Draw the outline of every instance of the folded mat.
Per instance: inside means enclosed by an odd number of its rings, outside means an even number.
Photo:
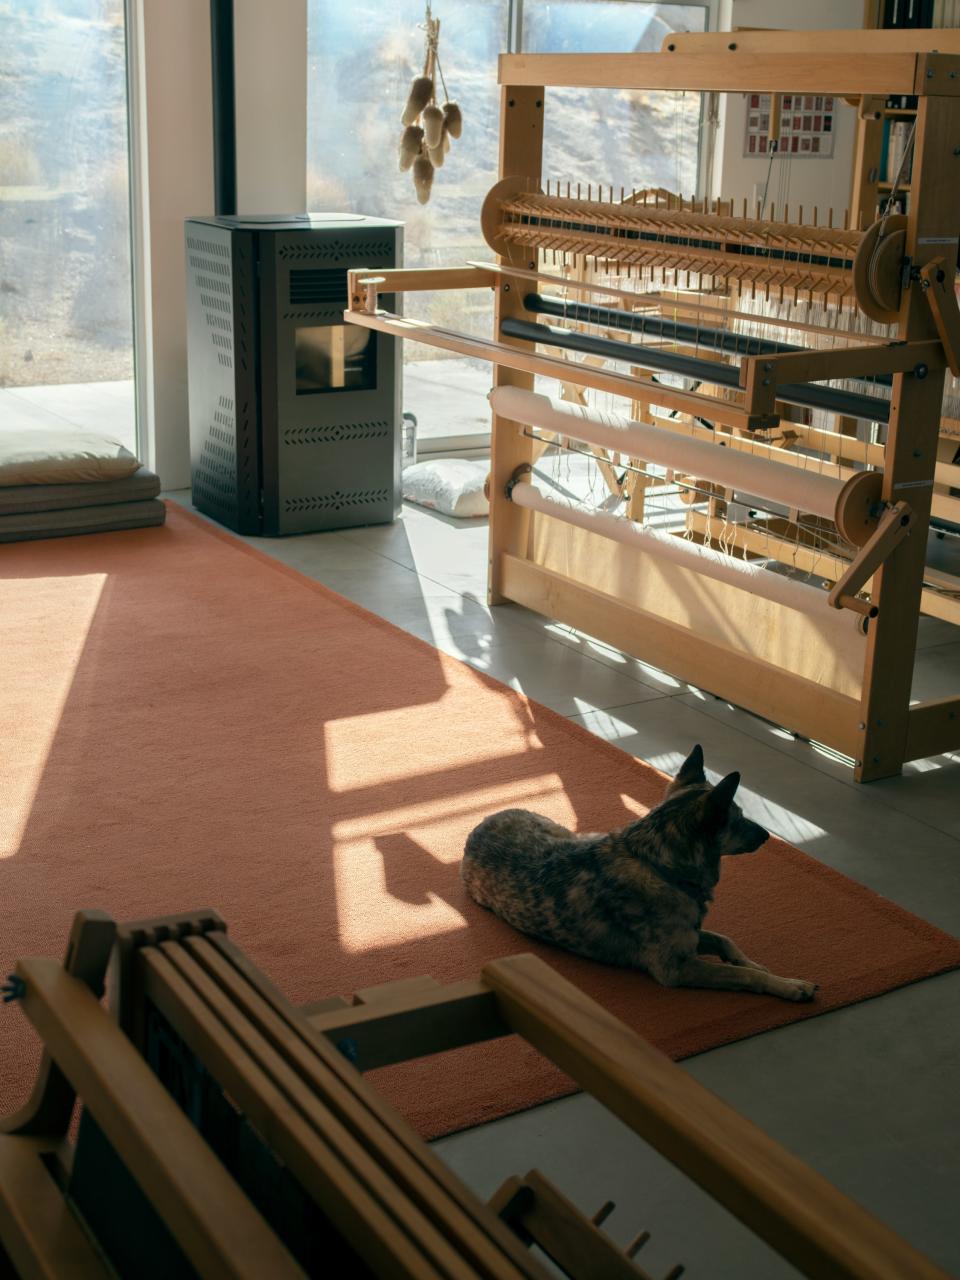
[[[126,477],[135,473],[140,465],[136,457],[119,441],[110,436],[71,427],[64,423],[64,427],[48,428],[44,427],[6,428],[0,435],[0,488],[36,484],[50,484],[95,482]]]
[[[156,498],[144,501],[124,502],[60,510],[29,512],[0,515],[0,543],[49,538],[71,535],[126,530],[163,524],[166,516],[165,504]]]
[[[161,488],[159,477],[146,467],[142,466],[131,475],[117,479],[89,481],[81,483],[31,484],[0,487],[0,516],[103,506],[116,503],[143,502],[158,496]]]

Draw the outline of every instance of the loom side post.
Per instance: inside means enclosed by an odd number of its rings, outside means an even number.
[[[532,463],[534,443],[514,424],[493,414],[491,429],[491,460],[488,601],[491,605],[505,602],[502,586],[502,564],[504,553],[519,554],[525,549],[529,526],[529,514],[514,505],[505,495],[505,486],[518,465]],[[539,190],[541,179],[544,109],[544,88],[540,86],[517,86],[502,84],[501,94],[499,180],[518,177],[528,181],[531,190]],[[495,288],[494,333],[499,336],[503,320],[523,315],[523,290],[507,277],[502,277]],[[516,246],[504,246],[507,251],[498,258],[500,264],[534,270],[537,266],[537,251]],[[535,375],[496,365],[493,386],[517,386],[532,391]],[[530,350],[529,344],[518,339],[504,338],[505,342],[524,350]]]
[[[860,782],[898,775],[908,755],[909,708],[938,441],[944,373],[942,366],[921,379],[902,372],[894,375],[885,460],[882,499],[892,507],[908,492],[914,515],[912,536],[904,540],[896,554],[883,562],[874,576],[873,596],[880,613],[869,629],[861,703],[860,744],[854,774]],[[912,187],[917,196],[907,220],[905,252],[919,271],[938,254],[937,239],[956,228],[955,188],[960,174],[960,158],[954,154],[959,105],[953,97],[922,94],[919,98]],[[898,336],[908,342],[938,338],[937,327],[923,290],[915,285],[903,291]]]

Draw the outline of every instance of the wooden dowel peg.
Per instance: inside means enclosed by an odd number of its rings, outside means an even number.
[[[369,314],[373,314],[377,311],[378,303],[378,287],[385,282],[382,276],[376,277],[368,277],[363,281],[363,285],[365,297],[364,310]]]
[[[625,1250],[626,1257],[632,1259],[650,1238],[650,1232],[645,1230],[639,1233],[627,1246]]]
[[[615,1202],[611,1201],[606,1201],[596,1212],[592,1217],[591,1221],[595,1227],[598,1227],[608,1218],[615,1208]]]
[[[835,607],[845,608],[866,618],[875,618],[879,612],[878,607],[870,602],[859,597],[846,594],[837,595],[837,603]]]

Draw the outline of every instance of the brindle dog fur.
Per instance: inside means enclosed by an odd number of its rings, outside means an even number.
[[[810,1001],[817,987],[813,982],[776,976],[746,956],[730,938],[701,927],[720,873],[721,857],[756,851],[768,838],[768,832],[744,816],[734,800],[741,774],[733,772],[712,788],[704,775],[702,748],[696,745],[669,786],[661,804],[623,829],[607,834],[576,834],[545,817],[515,808],[488,816],[469,834],[461,867],[462,878],[473,899],[522,932],[596,961],[644,970],[662,985],[719,988],[765,993],[793,1001]]]

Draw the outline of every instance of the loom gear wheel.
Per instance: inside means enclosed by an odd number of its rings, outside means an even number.
[[[849,478],[838,495],[834,519],[841,536],[854,546],[862,546],[875,530],[882,503],[883,474],[879,471],[861,471]]]
[[[892,323],[898,319],[901,299],[901,277],[905,248],[907,217],[902,214],[891,214],[877,221],[865,232],[854,262],[854,289],[860,307],[868,317],[882,323]]]

